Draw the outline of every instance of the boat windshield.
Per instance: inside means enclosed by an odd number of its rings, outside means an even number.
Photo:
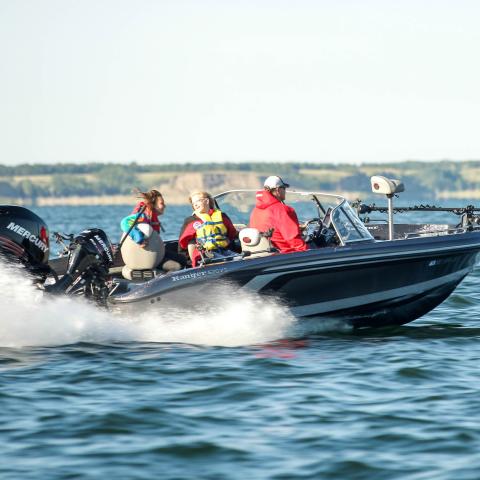
[[[348,243],[368,241],[374,241],[373,237],[364,224],[359,218],[354,210],[345,199],[340,205],[333,209],[331,213],[333,226],[335,229],[339,238],[344,245]]]
[[[295,209],[300,223],[305,224],[316,220],[329,225],[335,230],[340,244],[344,245],[348,243],[363,241],[373,241],[373,237],[348,203],[345,198],[337,195],[314,192],[305,192],[287,191],[287,204]],[[248,225],[251,212],[255,206],[256,196],[256,190],[236,190],[222,193],[215,196],[218,207],[228,215],[238,229]]]

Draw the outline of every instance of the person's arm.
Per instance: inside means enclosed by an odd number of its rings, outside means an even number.
[[[179,246],[182,250],[187,250],[189,244],[195,243],[196,237],[196,232],[193,226],[193,222],[191,218],[185,220],[183,227],[182,227],[178,242]]]
[[[200,256],[195,244],[191,243],[187,245],[188,249],[188,255],[192,264],[193,267],[195,267],[197,262],[197,258]]]
[[[178,243],[178,248],[179,252],[183,254],[187,254],[191,261],[193,267],[196,267],[200,258],[200,254],[196,247],[196,231],[193,227],[193,224],[200,220],[196,217],[192,216],[186,218],[182,227],[179,238]]]
[[[291,248],[296,251],[303,251],[308,249],[308,247],[303,238],[300,238],[296,237],[288,241],[290,245]]]
[[[301,235],[297,215],[293,208],[286,206],[286,208],[278,211],[278,216],[276,225],[284,240],[289,243],[290,247],[295,250],[306,250],[307,246]]]
[[[129,236],[138,244],[142,244],[145,239],[144,234],[135,226],[130,230],[131,225],[136,219],[137,215],[130,215],[124,218],[123,218],[120,224],[122,230],[125,234],[129,231]]]

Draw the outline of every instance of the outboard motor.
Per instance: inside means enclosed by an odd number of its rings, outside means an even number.
[[[9,205],[0,205],[0,252],[3,258],[10,262],[15,263],[19,260],[27,269],[32,274],[40,281],[45,281],[46,276],[52,272],[48,264],[49,256],[49,234],[47,225],[40,217],[24,207]]]
[[[107,279],[109,267],[113,264],[113,250],[109,239],[103,230],[94,228],[82,231],[80,234],[76,236],[70,244],[67,270],[64,276],[55,284],[46,286],[45,290],[50,293],[61,293],[83,295],[88,298],[95,300],[100,304],[105,304],[109,291],[107,284]]]

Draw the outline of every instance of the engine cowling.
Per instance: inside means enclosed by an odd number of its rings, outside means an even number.
[[[49,233],[48,228],[44,220],[28,209],[22,206],[4,205],[0,205],[0,250],[2,254],[8,258],[12,259],[19,258],[31,271],[37,271],[48,270],[49,250]]]

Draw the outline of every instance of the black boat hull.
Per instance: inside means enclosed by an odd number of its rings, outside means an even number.
[[[403,324],[413,321],[431,310],[445,300],[468,273],[474,268],[477,254],[480,249],[480,232],[468,232],[460,235],[450,235],[380,242],[333,248],[326,248],[290,254],[279,254],[271,256],[234,261],[169,274],[136,286],[129,283],[127,291],[122,293],[120,287],[109,299],[110,306],[116,308],[137,310],[141,308],[198,308],[209,303],[209,299],[232,295],[232,291],[239,288],[276,299],[287,305],[297,318],[309,318],[319,322],[335,319],[357,327],[373,327]]]

